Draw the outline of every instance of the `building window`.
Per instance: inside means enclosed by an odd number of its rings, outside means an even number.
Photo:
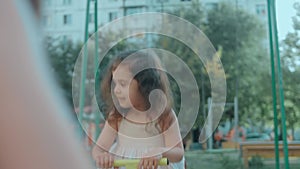
[[[72,4],[72,0],[63,0],[63,5],[71,5]]]
[[[256,13],[259,15],[265,16],[266,14],[266,8],[265,4],[257,4],[256,7]]]
[[[125,10],[125,15],[136,14],[134,13],[139,13],[143,12],[143,8],[141,7],[126,7]]]
[[[42,16],[42,21],[41,21],[43,26],[50,26],[51,24],[51,17],[46,15],[44,16]]]
[[[109,21],[111,21],[117,19],[117,12],[109,12]]]
[[[216,10],[218,7],[218,3],[206,3],[205,6],[206,10]]]
[[[66,25],[70,25],[72,22],[72,15],[70,14],[67,14],[63,15],[63,24]]]

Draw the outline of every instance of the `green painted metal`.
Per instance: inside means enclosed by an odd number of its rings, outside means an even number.
[[[273,33],[272,29],[271,12],[271,5],[270,0],[268,0],[268,14],[269,32],[270,50],[270,55],[272,78],[272,87],[273,101],[273,105],[274,123],[274,134],[275,140],[274,138],[275,149],[275,153],[276,169],[279,169],[280,162],[279,155],[279,150],[278,131],[278,123],[277,118],[278,120],[277,105],[277,97],[276,86],[275,67],[274,57],[273,44]]]
[[[284,153],[285,165],[285,169],[289,169],[291,167],[289,167],[288,148],[287,139],[286,120],[286,116],[284,102],[284,93],[281,67],[280,58],[279,46],[278,41],[278,35],[277,26],[276,15],[275,0],[274,1],[271,6],[272,8],[271,12],[272,10],[273,17],[274,23],[273,21],[274,29],[275,47],[277,55],[276,54],[277,60],[277,73],[279,84],[279,88],[280,104],[281,114],[282,132]]]
[[[98,59],[99,55],[98,50],[99,43],[98,34],[98,5],[97,1],[99,0],[94,0],[94,22],[95,36],[94,34],[95,40],[95,51],[94,60],[95,66],[94,64],[95,71],[94,75],[95,79],[95,87],[98,88],[100,87],[100,84],[98,80],[96,80],[97,71],[98,69],[99,60]],[[100,125],[99,127],[100,121],[100,111],[101,110],[93,112],[95,113],[95,119],[96,133],[96,137],[97,139],[100,133]],[[97,91],[96,89],[95,91]]]
[[[270,26],[272,30],[272,36],[269,36],[273,38],[274,38],[274,42],[271,44],[273,48],[270,49],[277,51],[275,52],[277,61],[277,70],[279,93],[280,103],[281,117],[282,133],[283,143],[284,157],[285,165],[285,169],[289,169],[290,168],[289,166],[288,149],[286,129],[286,119],[284,103],[283,83],[282,82],[282,74],[280,60],[280,55],[278,41],[278,36],[276,16],[275,1],[276,0],[271,0],[267,1],[269,2],[268,6],[270,15],[269,18],[269,23],[271,23]],[[277,122],[277,119],[274,119],[274,121],[276,120]]]
[[[278,61],[277,65],[277,69],[279,85],[279,89],[280,103],[282,119],[282,130],[284,151],[285,163],[285,169],[289,169],[288,151],[288,147],[286,138],[286,127],[285,123],[286,119],[285,115],[284,100],[283,91],[282,78],[280,62],[280,57],[278,45],[276,14],[275,9],[275,0],[268,0],[268,9],[269,27],[270,49],[271,59],[272,81],[273,104],[274,114],[274,128],[275,140],[274,138],[275,145],[275,149],[276,155],[275,153],[276,163],[276,169],[279,169],[279,153],[278,132],[278,128],[277,115],[278,117],[277,108],[276,84],[275,75],[275,66],[274,55],[276,54],[276,57]],[[83,113],[85,98],[85,84],[87,64],[87,58],[88,54],[87,51],[87,47],[85,44],[84,49],[84,55],[82,65],[81,78],[80,103],[79,121],[82,121],[82,117]],[[98,47],[99,43],[98,40],[97,27],[98,25],[97,0],[94,0],[95,6],[94,20],[95,24],[95,73],[96,75],[98,64]],[[86,20],[85,27],[85,43],[88,39],[88,32],[90,0],[87,0]],[[100,118],[98,113],[96,113],[96,136],[97,138],[100,132],[99,123]],[[123,0],[123,4],[126,2]],[[96,86],[98,86],[96,80]],[[274,51],[272,50],[276,50],[276,53]]]
[[[79,121],[81,122],[86,119],[83,119],[83,111],[85,103],[85,83],[87,70],[88,54],[88,50],[87,43],[89,36],[89,18],[90,4],[90,0],[87,0],[86,15],[85,26],[85,30],[84,43],[85,41],[84,49],[82,65],[81,75],[81,79],[80,98],[80,108]],[[94,69],[95,67],[94,74],[95,79],[96,77],[98,65],[98,56],[99,58],[98,48],[99,42],[97,29],[98,31],[98,1],[94,0],[94,32],[95,42],[94,61]],[[97,139],[100,133],[100,125],[99,127],[100,121],[100,112],[96,111],[95,112],[95,118],[96,134],[95,136]],[[99,86],[99,81],[95,80],[95,86]]]
[[[99,0],[94,0],[94,25],[95,37],[94,35],[95,39],[95,55],[94,60],[95,66],[94,64],[95,68],[95,76],[97,72],[98,62],[98,56],[99,58],[98,51],[98,46],[99,42],[98,35],[97,29],[98,31],[98,5],[97,1]]]
[[[79,122],[82,122],[82,117],[84,112],[85,98],[85,85],[86,77],[87,65],[88,55],[87,48],[87,44],[85,44],[84,47],[83,59],[82,63],[81,76],[80,95],[80,102],[79,109],[80,107],[79,118]],[[84,42],[86,43],[88,39],[88,28],[89,16],[90,0],[87,0],[86,20],[85,25],[85,33]]]

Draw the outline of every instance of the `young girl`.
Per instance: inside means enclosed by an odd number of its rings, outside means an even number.
[[[101,86],[103,99],[107,107],[107,116],[105,125],[97,141],[96,145],[93,149],[92,154],[99,168],[112,168],[114,159],[126,158],[131,159],[137,158],[141,159],[138,168],[142,169],[163,168],[184,169],[184,150],[178,124],[177,118],[171,107],[171,102],[168,77],[161,67],[160,60],[154,53],[148,50],[144,52],[139,51],[135,52],[124,52],[117,56],[110,65]],[[164,157],[171,163],[166,167],[158,166],[158,160]]]

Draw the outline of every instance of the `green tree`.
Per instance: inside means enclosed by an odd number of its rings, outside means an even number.
[[[199,90],[200,100],[202,95],[201,88],[209,88],[209,82],[208,77],[205,71],[203,64],[197,55],[193,52],[189,46],[178,40],[173,38],[160,35],[156,38],[152,38],[157,40],[153,47],[157,48],[161,48],[170,52],[174,54],[181,59],[185,63],[186,63],[192,72],[196,80]],[[183,18],[187,20],[195,25],[203,31],[205,28],[204,22],[205,16],[203,8],[199,1],[192,1],[192,6],[181,6],[171,11],[167,11],[167,13]],[[176,82],[176,79],[170,78],[173,96],[175,112],[178,113],[180,109],[181,105],[181,94],[178,86]],[[162,29],[166,29],[174,34],[178,35],[178,33],[184,33],[184,36],[188,35],[193,36],[191,32],[177,32],[178,27],[174,27],[173,25],[168,26],[170,27],[165,27]],[[170,66],[175,67],[174,69],[178,75],[182,71],[179,66],[177,68],[172,61],[168,60],[166,66]],[[204,120],[204,116],[198,114],[197,122],[195,126],[202,125]],[[203,113],[202,107],[204,106],[202,101],[202,99],[200,103],[199,113]],[[192,91],[186,91],[190,93],[191,98],[195,98],[195,93]],[[183,87],[188,90],[190,83],[185,83]],[[170,21],[163,21],[168,23]],[[186,110],[192,112],[192,108],[191,110]],[[187,114],[189,112],[182,112]],[[206,83],[200,83],[204,81]],[[207,96],[210,93],[206,93]],[[204,97],[205,100],[208,97]],[[164,26],[167,25],[169,24],[164,24]],[[184,26],[183,24],[179,26]]]
[[[237,96],[239,101],[239,114],[241,123],[246,123],[250,120],[265,120],[270,117],[270,106],[265,105],[265,103],[270,103],[271,90],[267,90],[268,84],[272,81],[266,81],[271,76],[268,74],[269,66],[269,57],[267,53],[267,48],[264,41],[266,39],[264,26],[259,19],[253,15],[248,13],[229,4],[220,3],[218,8],[209,12],[207,18],[207,25],[208,29],[205,33],[212,42],[215,47],[222,46],[223,50],[221,59],[227,76],[228,94],[227,101],[232,103],[234,96]]]
[[[239,113],[241,124],[250,123],[257,120],[268,121],[272,118],[272,97],[270,87],[271,83],[269,69],[269,56],[267,52],[266,39],[266,32],[264,26],[259,19],[255,16],[246,12],[241,9],[237,9],[232,5],[224,3],[219,3],[217,8],[205,13],[203,9],[200,5],[193,5],[189,8],[183,7],[169,12],[187,20],[193,23],[205,33],[216,49],[221,51],[221,60],[226,74],[227,88],[227,101],[232,103],[236,94],[239,99]],[[158,40],[158,46],[162,46],[166,49],[181,57],[188,65],[194,74],[196,78],[199,87],[204,89],[205,102],[210,96],[210,84],[206,70],[200,62],[198,57],[186,46],[176,40],[163,37]],[[203,121],[203,117],[199,112],[198,123],[200,126]],[[179,99],[175,96],[175,103],[178,103]],[[202,112],[203,104],[199,111]],[[201,74],[205,76],[201,80]],[[200,82],[204,80],[204,85]]]
[[[59,85],[61,88],[65,97],[69,102],[71,107],[72,103],[72,83],[73,71],[75,63],[81,49],[81,44],[75,44],[71,41],[61,41],[49,37],[44,40],[46,41],[45,46],[47,54],[48,54],[52,69],[57,80]]]
[[[284,88],[285,106],[287,118],[287,127],[292,129],[293,134],[295,127],[299,127],[298,119],[300,118],[300,85],[299,87],[300,79],[300,33],[299,35],[300,29],[300,3],[296,2],[294,5],[294,9],[296,10],[296,16],[293,17],[293,31],[288,33],[285,38],[282,42],[281,47],[282,70],[284,84]]]

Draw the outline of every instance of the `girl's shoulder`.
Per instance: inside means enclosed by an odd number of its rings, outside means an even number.
[[[116,110],[113,110],[109,112],[106,120],[110,126],[116,130],[117,131],[118,131],[120,124],[122,120],[122,117],[124,117],[117,112],[114,111]]]
[[[168,111],[163,113],[161,119],[160,117],[158,122],[163,132],[164,131],[168,129],[168,128],[176,122],[177,122],[177,117],[173,109],[171,109]]]

